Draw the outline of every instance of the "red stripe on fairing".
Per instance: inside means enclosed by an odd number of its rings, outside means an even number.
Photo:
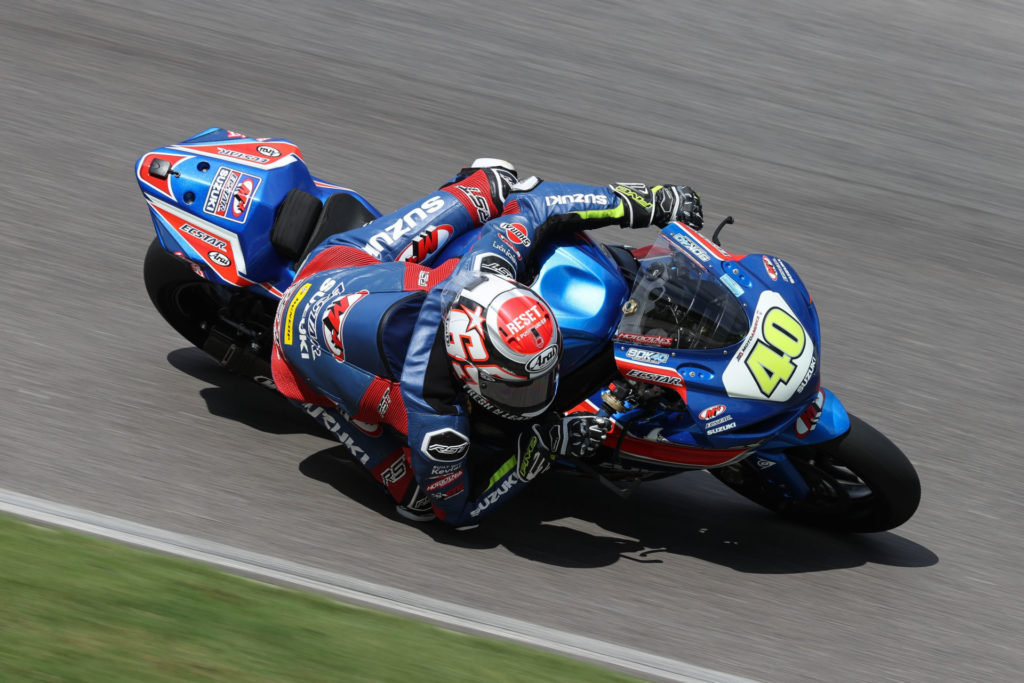
[[[191,158],[192,155],[185,155],[153,152],[144,156],[140,161],[137,170],[137,178],[141,182],[167,197],[174,198],[170,188],[170,180],[173,176],[169,174],[166,178],[162,179],[151,176],[148,171],[149,167],[155,158],[159,158],[170,162],[172,171],[175,165],[184,159]]]
[[[697,241],[706,249],[719,260],[732,261],[736,261],[740,260],[746,256],[746,254],[732,254],[719,247],[696,231],[681,223],[676,223],[687,231],[687,234]]]
[[[177,236],[188,244],[199,256],[205,264],[227,282],[236,286],[247,287],[257,283],[243,276],[238,272],[237,265],[239,257],[235,252],[232,240],[205,228],[194,225],[194,221],[189,221],[162,207],[151,203],[150,205],[174,230]],[[221,241],[226,245],[222,248],[210,244],[185,230],[185,226]],[[228,265],[217,264],[208,257],[211,252],[216,252],[227,257],[229,261]]]
[[[707,449],[650,441],[627,434],[621,444],[620,452],[628,457],[679,466],[694,467],[712,467],[724,465],[745,455],[750,449],[746,447],[723,449]],[[618,443],[621,427],[614,422],[602,445],[614,449]],[[584,412],[594,414],[598,413],[598,407],[588,398],[568,412]]]

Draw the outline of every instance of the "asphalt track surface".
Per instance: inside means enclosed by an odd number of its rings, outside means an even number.
[[[9,0],[0,6],[0,270],[3,274],[0,374],[0,486],[13,490],[673,658],[726,673],[770,681],[1017,680],[1024,665],[1020,636],[1024,630],[1019,388],[1024,378],[1018,347],[1024,335],[1020,236],[1024,148],[1024,9],[1011,2],[813,2],[809,0],[614,3],[560,2],[60,2]],[[823,379],[850,409],[895,439],[919,468],[925,493],[917,516],[892,533],[841,537],[789,525],[697,473],[645,486],[626,502],[587,482],[546,479],[472,535],[405,524],[357,467],[336,460],[337,448],[284,402],[225,373],[179,339],[151,308],[141,282],[141,261],[153,233],[131,172],[137,156],[213,125],[296,141],[316,175],[357,188],[384,211],[426,192],[475,156],[502,156],[543,177],[596,183],[617,180],[683,181],[701,190],[709,223],[731,213],[738,221],[723,234],[733,252],[775,252],[793,263],[810,287],[823,322]],[[605,231],[601,237],[641,244],[649,234]]]

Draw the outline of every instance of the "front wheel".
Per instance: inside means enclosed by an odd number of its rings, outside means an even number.
[[[808,484],[809,492],[802,500],[794,500],[768,481],[764,472],[755,464],[756,456],[728,467],[712,470],[713,474],[727,485],[748,498],[795,521],[839,532],[878,532],[894,528],[909,520],[918,507],[921,491],[919,478],[912,464],[890,440],[861,419],[850,414],[851,429],[839,438],[813,446],[790,449],[785,455]]]

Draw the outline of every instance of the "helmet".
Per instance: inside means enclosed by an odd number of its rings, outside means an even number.
[[[527,287],[491,274],[474,273],[474,277],[454,295],[444,310],[445,345],[454,374],[472,400],[493,414],[509,420],[525,420],[542,414],[553,401],[558,383],[558,368],[562,353],[562,337],[552,310],[539,295]]]

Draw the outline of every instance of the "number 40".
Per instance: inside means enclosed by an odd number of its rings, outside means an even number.
[[[758,339],[744,362],[765,397],[770,397],[780,383],[787,384],[797,367],[793,360],[803,352],[806,342],[806,334],[799,322],[783,309],[775,307],[769,310],[763,319],[762,330],[764,341]]]

